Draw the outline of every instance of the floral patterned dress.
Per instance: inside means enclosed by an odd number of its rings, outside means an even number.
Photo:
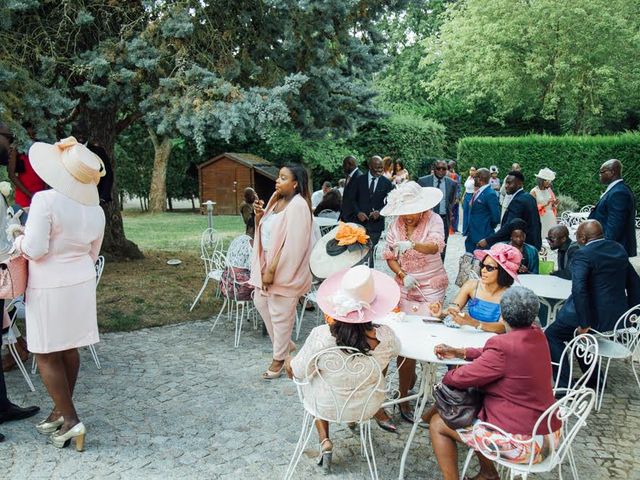
[[[417,315],[430,315],[428,304],[434,302],[443,302],[448,284],[448,278],[440,254],[444,247],[444,227],[441,217],[427,210],[423,215],[410,238],[407,238],[406,226],[401,216],[396,218],[388,229],[385,248],[382,255],[385,260],[397,259],[404,272],[414,277],[418,282],[418,287],[408,291],[403,285],[402,280],[395,278],[401,289],[400,310],[408,314]],[[417,243],[435,242],[438,246],[438,252],[433,254],[424,254],[412,249],[398,256],[395,250],[396,243],[405,240],[411,240]]]

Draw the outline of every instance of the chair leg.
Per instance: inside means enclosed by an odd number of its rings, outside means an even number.
[[[35,354],[34,354],[32,358],[32,361],[31,374],[35,375],[37,371],[37,366]]]
[[[189,311],[192,311],[200,299],[207,285],[208,285],[209,277],[207,276],[203,285],[191,306]]]
[[[94,345],[93,344],[88,347],[94,361],[98,370],[101,370],[101,365]]]
[[[366,422],[360,422],[360,429],[362,449],[366,458],[370,474],[372,480],[378,480],[377,466],[376,465],[371,434],[371,421],[367,420]]]
[[[604,393],[606,386],[609,367],[611,362],[611,358],[608,358],[603,378],[602,379],[602,386],[598,385],[598,390],[599,388],[600,390],[599,394],[599,399],[596,410],[599,412],[602,404]],[[598,383],[599,385],[600,379],[600,374],[598,377]],[[600,364],[599,366],[599,374],[600,372]]]
[[[579,477],[577,469],[575,462],[575,460],[571,446],[569,446],[567,454],[569,462],[570,469],[574,480],[579,480]]]
[[[223,304],[212,326],[210,330],[212,332],[217,324],[218,321],[220,317],[224,311],[227,306],[228,300],[225,296]]]
[[[301,457],[305,447],[308,442],[313,431],[313,422],[314,418],[306,411],[302,423],[302,427],[299,439],[287,469],[284,476],[284,480],[291,480],[293,476],[296,467]]]
[[[235,334],[235,338],[234,347],[238,348],[241,334],[243,319],[244,321],[245,306],[245,302],[236,302],[236,313]],[[239,313],[240,310],[240,315]]]
[[[301,327],[304,316],[306,309],[308,299],[309,298],[305,297],[300,314],[296,319],[296,340],[298,340]]]
[[[631,357],[630,357],[632,369],[633,373],[639,388],[640,390],[640,380],[637,372],[636,371],[635,363],[636,359],[635,358],[635,354]]]
[[[460,475],[460,480],[463,480],[466,474],[466,472],[469,466],[474,453],[474,449],[469,449],[462,471]]]
[[[15,347],[15,344],[8,344],[7,346],[15,362],[32,392],[35,392],[35,388],[25,367]]]

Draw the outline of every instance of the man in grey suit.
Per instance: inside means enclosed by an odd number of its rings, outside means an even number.
[[[444,226],[444,233],[445,247],[441,254],[442,260],[444,261],[446,250],[446,245],[449,234],[452,207],[455,201],[457,188],[456,182],[447,176],[447,172],[448,166],[446,161],[442,160],[436,160],[433,165],[433,175],[429,175],[419,178],[418,183],[423,187],[434,187],[440,189],[443,193],[443,198],[438,206],[437,204],[432,210],[442,218]]]

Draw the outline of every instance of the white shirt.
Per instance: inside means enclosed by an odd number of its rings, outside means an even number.
[[[313,192],[311,199],[312,207],[312,209],[316,210],[315,209],[321,202],[324,196],[324,194],[323,190]]]
[[[503,204],[503,211],[506,210],[513,199],[519,192],[523,191],[523,188],[518,189],[514,194],[508,194],[504,197]]]
[[[260,238],[262,249],[266,252],[270,250],[271,246],[271,242],[272,232],[276,223],[280,220],[279,215],[283,212],[275,213],[272,211],[267,215],[263,218],[260,224],[260,231],[261,233]]]
[[[475,191],[475,185],[474,178],[472,177],[468,177],[464,184],[465,189],[465,193],[474,193]]]
[[[605,195],[612,187],[618,183],[622,182],[623,180],[624,179],[619,179],[610,183],[605,191],[601,196],[601,197]]]

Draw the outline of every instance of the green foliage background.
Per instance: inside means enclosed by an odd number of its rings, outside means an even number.
[[[619,159],[623,164],[623,178],[640,199],[640,134],[629,133],[614,136],[557,136],[535,135],[520,137],[469,137],[461,139],[458,143],[458,159],[460,171],[466,171],[471,166],[481,167],[498,166],[501,178],[504,178],[512,163],[517,162],[522,166],[525,177],[525,188],[530,189],[534,187],[535,175],[544,166],[556,171],[556,179],[553,187],[554,193],[569,195],[581,205],[595,204],[605,187],[598,188],[598,169],[604,161],[613,158]]]

